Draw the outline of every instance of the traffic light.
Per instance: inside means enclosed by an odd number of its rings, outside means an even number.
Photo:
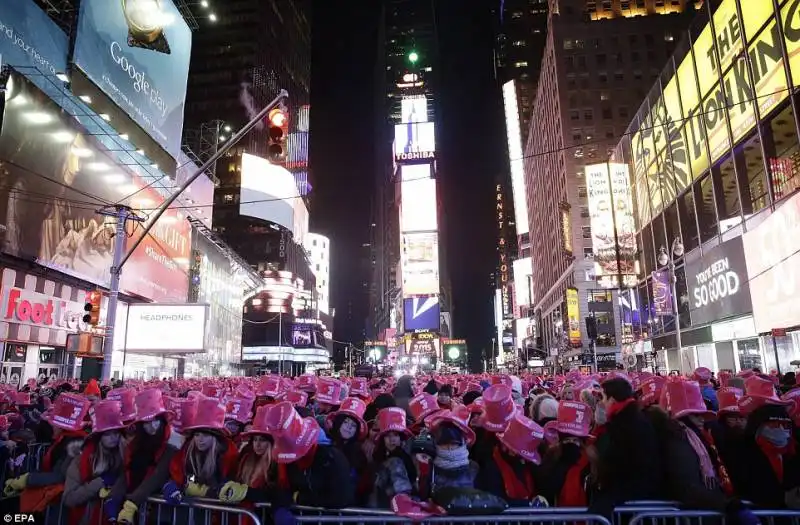
[[[268,118],[269,136],[269,143],[267,151],[268,159],[273,162],[280,162],[284,160],[286,155],[286,149],[285,144],[288,131],[288,116],[285,111],[279,108],[276,108],[269,112]]]
[[[86,302],[84,306],[84,311],[87,313],[82,317],[83,322],[93,326],[98,326],[100,319],[100,310],[102,299],[102,292],[98,290],[87,293]]]

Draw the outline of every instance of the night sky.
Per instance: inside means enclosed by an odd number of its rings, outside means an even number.
[[[494,331],[490,277],[496,265],[496,227],[493,216],[495,176],[507,172],[501,95],[493,77],[491,1],[437,0],[440,61],[437,97],[441,126],[438,132],[438,173],[448,235],[444,249],[453,287],[455,337],[467,339],[473,364],[478,364],[481,349],[489,345]],[[378,48],[377,37],[380,9],[371,2],[353,2],[349,0],[313,0],[310,167],[314,185],[311,212],[311,229],[332,238],[331,289],[332,305],[336,310],[334,339],[360,343],[368,309],[368,297],[361,283],[369,278],[359,259],[366,253],[361,245],[369,241],[369,206],[373,182],[374,62]]]

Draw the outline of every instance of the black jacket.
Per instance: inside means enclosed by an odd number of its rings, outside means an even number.
[[[477,489],[483,490],[499,497],[506,501],[512,507],[521,507],[530,506],[530,500],[515,500],[508,497],[502,475],[499,467],[489,453],[489,460],[480,465],[480,476],[478,476],[475,483]],[[538,467],[530,463],[506,456],[506,461],[511,467],[520,481],[524,481],[525,471],[529,471],[533,479],[536,492],[535,496],[541,494],[537,477],[537,473]]]
[[[354,504],[355,488],[350,475],[350,465],[341,451],[331,445],[318,445],[311,466],[304,470],[293,464],[287,465],[287,473],[292,492],[298,494],[295,502],[299,505],[328,508],[343,508]]]
[[[598,468],[599,482],[589,508],[590,513],[611,517],[615,507],[629,501],[640,500],[658,500],[664,497],[661,489],[664,469],[659,449],[659,441],[654,426],[635,403],[629,404],[607,422],[606,431],[599,439],[597,445],[599,460]]]
[[[785,492],[789,490],[800,486],[800,459],[797,454],[784,458],[783,467],[783,482],[779,481],[773,470],[767,457],[761,450],[754,440],[748,440],[743,446],[743,463],[748,475],[743,477],[738,488],[742,499],[753,503],[755,507],[763,509],[786,509],[785,498]]]

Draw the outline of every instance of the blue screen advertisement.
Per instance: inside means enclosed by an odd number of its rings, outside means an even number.
[[[66,72],[68,47],[68,36],[31,0],[0,0],[0,56],[2,65],[11,65],[23,74],[27,74],[25,68],[35,67],[39,72],[48,76]]]
[[[431,330],[438,331],[440,319],[440,308],[438,296],[411,298],[404,299],[404,327],[406,332],[417,330]]]
[[[82,0],[74,53],[74,62],[83,72],[144,130],[175,159],[180,151],[188,73],[192,39],[191,30],[171,0]]]

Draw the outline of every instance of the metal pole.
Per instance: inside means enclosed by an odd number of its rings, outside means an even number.
[[[670,265],[672,286],[673,306],[675,319],[676,341],[680,358],[680,352],[682,348],[681,332],[680,323],[679,306],[677,294],[677,276],[675,268],[674,253],[676,239],[672,243],[670,250]]]
[[[772,342],[773,350],[776,362],[776,370],[779,377],[781,373],[781,372],[779,360],[779,356],[777,344],[777,338],[773,333],[772,338]]]
[[[278,341],[279,357],[279,375],[283,375],[283,359],[282,326],[282,309],[279,313]]]
[[[115,248],[111,270],[111,279],[108,297],[106,331],[104,346],[104,360],[101,380],[109,380],[111,375],[111,360],[113,353],[114,326],[118,298],[121,273],[122,268],[133,253],[138,247],[158,220],[182,193],[203,173],[236,144],[251,130],[260,122],[284,99],[288,97],[287,90],[282,90],[279,94],[249,122],[234,135],[182,184],[180,188],[161,204],[145,226],[140,236],[135,240],[130,248],[125,253],[125,220],[117,224],[117,236],[115,240]],[[126,207],[125,219],[129,218],[130,209]]]

